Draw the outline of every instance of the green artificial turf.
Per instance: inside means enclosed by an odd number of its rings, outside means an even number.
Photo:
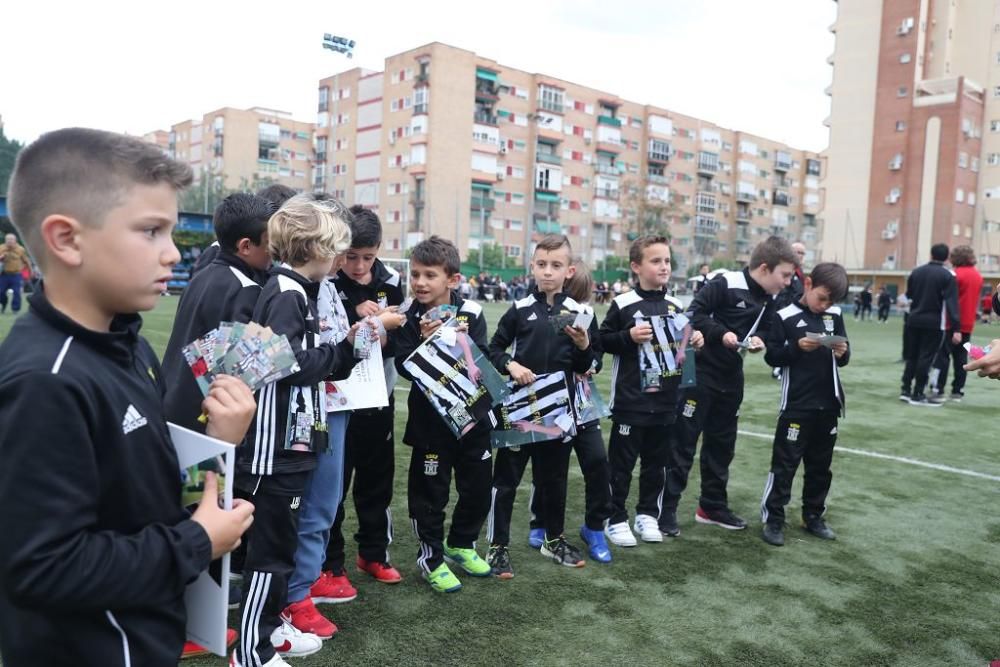
[[[461,576],[464,590],[450,595],[434,594],[418,576],[415,562],[417,546],[407,520],[405,482],[409,451],[397,441],[392,558],[406,579],[392,587],[351,572],[360,596],[349,604],[320,607],[341,629],[318,655],[288,661],[295,665],[739,665],[984,665],[1000,656],[1000,481],[844,452],[835,454],[827,519],[838,534],[837,542],[822,542],[789,525],[784,548],[769,547],[759,539],[759,503],[768,469],[779,387],[760,358],[748,357],[746,392],[729,489],[731,507],[752,522],[749,529],[738,533],[693,523],[699,479],[696,465],[680,509],[681,538],[629,549],[613,548],[614,563],[571,570],[547,561],[527,546],[527,479],[519,492],[514,513],[511,554],[516,578],[505,582]],[[1000,444],[996,435],[1000,383],[970,376],[965,402],[937,408],[914,408],[897,401],[901,328],[898,318],[885,325],[847,320],[853,359],[843,373],[849,408],[840,428],[839,446],[950,466],[1000,478]],[[159,352],[166,344],[177,299],[172,296],[146,317],[144,333]],[[566,529],[575,543],[583,511],[583,483],[574,457],[571,463]],[[787,517],[797,519],[801,478],[797,478]],[[350,500],[345,528],[350,549],[356,520]],[[397,401],[397,437],[406,423],[405,400]],[[489,326],[494,327],[505,307],[486,305]],[[986,342],[999,327],[980,327],[973,338]],[[193,667],[226,664],[216,657],[185,662]],[[5,335],[13,316],[0,316],[0,339]],[[609,373],[602,373],[598,385],[607,394]],[[401,382],[396,398],[405,399],[406,382]]]

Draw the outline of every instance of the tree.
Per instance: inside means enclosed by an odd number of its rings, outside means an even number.
[[[678,208],[670,199],[666,185],[654,183],[645,178],[634,177],[623,180],[621,184],[622,192],[621,202],[628,235],[631,240],[647,234],[660,234],[670,238],[669,222],[678,212]]]
[[[8,139],[4,134],[2,126],[0,126],[0,195],[6,195],[10,178],[18,152],[24,147],[24,144],[12,139]]]
[[[495,244],[483,244],[482,248],[483,256],[483,261],[480,265],[480,253],[479,249],[469,249],[466,263],[477,266],[481,266],[486,270],[501,268],[504,263],[504,251],[501,245]]]
[[[200,174],[200,180],[179,196],[178,206],[181,212],[199,212],[211,215],[220,202],[231,194],[242,192],[255,192],[274,183],[272,179],[260,179],[255,176],[252,181],[244,177],[240,179],[240,185],[236,188],[230,188],[226,186],[227,178],[225,174],[210,168]]]

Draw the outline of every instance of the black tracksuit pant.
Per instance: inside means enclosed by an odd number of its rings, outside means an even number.
[[[463,439],[431,443],[425,447],[412,447],[408,478],[408,502],[410,519],[419,544],[416,561],[422,572],[430,573],[443,563],[445,510],[448,503],[453,472],[458,498],[453,511],[447,542],[451,548],[473,548],[489,511],[492,475],[492,464],[489,430],[467,434]]]
[[[952,393],[962,393],[968,376],[963,366],[968,362],[968,354],[963,345],[970,341],[971,334],[963,332],[961,341],[957,346],[951,342],[952,331],[948,331],[935,359],[934,366],[939,372],[936,386],[931,389],[940,392],[944,392],[947,382],[949,366],[949,357],[954,370],[954,378],[952,384]]]
[[[943,342],[944,332],[937,329],[926,329],[909,326],[905,326],[904,331],[905,342],[904,347],[906,352],[904,373],[902,379],[902,387],[904,391],[909,391],[912,383],[912,395],[919,395],[924,393],[928,380],[929,372],[936,355]]]
[[[585,514],[584,523],[590,530],[602,530],[611,513],[610,471],[602,433],[598,420],[579,427],[577,433],[572,442],[584,478],[585,492]],[[531,529],[544,528],[543,511],[545,495],[537,476],[537,472],[533,462],[532,469],[532,483],[530,499]]]
[[[342,529],[345,513],[344,507],[350,488],[358,520],[358,530],[354,537],[358,545],[358,554],[367,561],[390,562],[388,547],[393,539],[391,505],[395,467],[394,452],[394,401],[390,396],[390,404],[385,408],[355,411],[350,418],[345,439],[344,472],[344,498],[331,531],[323,570],[339,573],[345,569],[345,540]]]
[[[241,620],[237,651],[239,663],[245,665],[267,663],[276,653],[271,641],[271,633],[281,624],[280,615],[287,603],[288,580],[295,567],[295,553],[298,542],[297,530],[299,507],[309,473],[294,473],[262,477],[239,474],[234,485],[234,495],[254,503],[254,522],[242,538],[245,549],[243,572],[244,580],[240,610]]]
[[[572,448],[571,442],[552,440],[514,448],[500,448],[495,451],[491,505],[487,532],[491,544],[506,545],[510,544],[510,524],[517,487],[521,481],[529,457],[533,459],[543,497],[541,515],[545,526],[547,539],[554,539],[563,534],[564,528],[569,454]]]
[[[728,507],[727,490],[729,466],[734,456],[738,424],[738,415],[743,396],[742,382],[738,388],[726,392],[699,385],[680,392],[675,438],[671,441],[673,446],[668,449],[664,507],[675,512],[685,489],[700,435],[702,439],[700,459],[701,487],[700,506],[707,510],[720,510]]]
[[[836,413],[815,412],[811,416],[800,418],[779,417],[773,445],[771,467],[762,499],[761,510],[761,522],[782,525],[785,519],[785,507],[790,500],[793,478],[801,461],[804,465],[804,473],[802,503],[802,516],[804,521],[823,515],[826,509],[825,503],[832,481],[831,464],[837,436],[838,417]]]
[[[642,514],[658,518],[662,508],[669,435],[672,425],[634,425],[622,420],[620,416],[612,415],[612,431],[609,443],[609,460],[611,471],[612,509],[610,524],[628,521],[626,504],[631,484],[633,471],[637,460],[641,457],[638,498],[635,510],[636,515]]]

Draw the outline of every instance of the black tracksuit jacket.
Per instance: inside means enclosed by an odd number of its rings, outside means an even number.
[[[0,526],[0,651],[5,667],[81,665],[176,666],[185,640],[184,589],[210,562],[211,546],[207,533],[182,509],[180,469],[163,414],[163,383],[159,364],[149,344],[137,334],[142,320],[136,315],[116,317],[108,334],[86,329],[58,312],[40,291],[30,297],[31,311],[16,322],[0,349]]]
[[[668,295],[665,290],[644,290],[638,287],[632,291],[621,294],[614,299],[600,328],[600,340],[602,351],[613,354],[612,375],[612,391],[609,405],[616,421],[634,425],[644,425],[671,424],[675,421],[678,389],[682,373],[680,367],[663,380],[661,391],[650,393],[641,391],[641,375],[639,367],[640,346],[631,339],[630,331],[635,325],[637,315],[643,316],[647,322],[651,316],[675,317],[683,312],[683,304]],[[667,330],[667,336],[671,338],[669,354],[675,355],[682,336],[679,332],[677,340],[672,340],[671,333]]]
[[[258,392],[256,417],[250,428],[245,445],[237,450],[237,471],[254,476],[304,472],[314,469],[316,465],[315,451],[326,451],[328,434],[323,430],[313,429],[311,441],[313,451],[297,451],[285,448],[290,439],[289,420],[291,412],[304,412],[310,414],[315,425],[325,427],[325,388],[321,383],[325,380],[340,380],[348,377],[357,361],[354,357],[353,346],[346,338],[338,344],[320,343],[317,299],[320,283],[310,281],[287,267],[278,266],[271,269],[271,275],[261,294],[254,312],[253,321],[287,337],[296,357],[300,370],[282,380],[270,383]]]
[[[840,306],[834,306],[819,315],[800,303],[785,306],[775,314],[766,341],[765,360],[769,365],[782,368],[781,400],[779,410],[781,417],[804,418],[823,413],[842,414],[846,408],[846,400],[838,369],[848,364],[850,357],[850,349],[838,360],[832,350],[822,346],[811,352],[801,351],[797,342],[809,332],[847,336]]]
[[[162,360],[164,378],[167,388],[164,411],[168,420],[184,427],[203,433],[206,427],[198,421],[203,397],[193,374],[182,353],[182,348],[225,322],[250,323],[261,290],[260,274],[238,257],[222,251],[216,259],[193,278],[181,296],[177,309],[171,335]]]
[[[960,331],[957,289],[957,283],[954,275],[940,262],[932,260],[912,271],[907,280],[906,296],[911,300],[909,314],[906,322],[907,326],[923,329]]]
[[[536,289],[526,297],[515,302],[502,317],[489,344],[489,358],[500,373],[510,375],[505,365],[512,359],[538,375],[561,371],[566,373],[571,397],[575,386],[569,373],[585,374],[600,357],[599,348],[600,342],[596,320],[592,321],[588,332],[590,344],[585,350],[580,350],[564,332],[555,333],[549,321],[550,315],[584,312],[587,307],[580,304],[563,293],[556,295],[553,306],[549,308],[545,295]]]
[[[746,268],[739,272],[727,272],[718,276],[707,284],[695,295],[688,312],[693,328],[703,334],[706,343],[697,358],[697,381],[701,386],[720,391],[731,390],[743,386],[743,359],[738,350],[732,350],[723,346],[722,339],[725,333],[731,331],[742,341],[757,323],[755,335],[765,340],[774,313],[775,301],[750,276]]]
[[[419,386],[414,384],[408,395],[408,410],[403,442],[412,447],[426,447],[428,443],[455,440],[454,435]],[[403,363],[423,341],[420,336],[420,317],[429,309],[415,301],[406,314],[407,320],[396,332],[397,341],[395,363],[400,376],[413,383],[412,375],[404,368]],[[477,302],[464,300],[452,292],[450,303],[458,308],[456,316],[457,322],[468,324],[468,335],[484,356],[488,359],[487,338],[487,326],[482,307]],[[490,430],[490,421],[484,419],[465,436]]]

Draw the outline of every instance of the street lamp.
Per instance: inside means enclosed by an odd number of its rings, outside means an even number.
[[[348,38],[325,33],[323,37],[322,48],[345,55],[349,59],[353,58],[353,52],[356,42]],[[333,167],[333,159],[336,143],[336,131],[334,123],[338,116],[339,88],[339,72],[334,75],[333,108],[330,125],[330,139],[328,147],[328,153],[331,157],[331,167]],[[323,173],[323,190],[328,192],[327,183],[327,170],[324,162]],[[336,193],[336,173],[333,177],[333,194]]]

